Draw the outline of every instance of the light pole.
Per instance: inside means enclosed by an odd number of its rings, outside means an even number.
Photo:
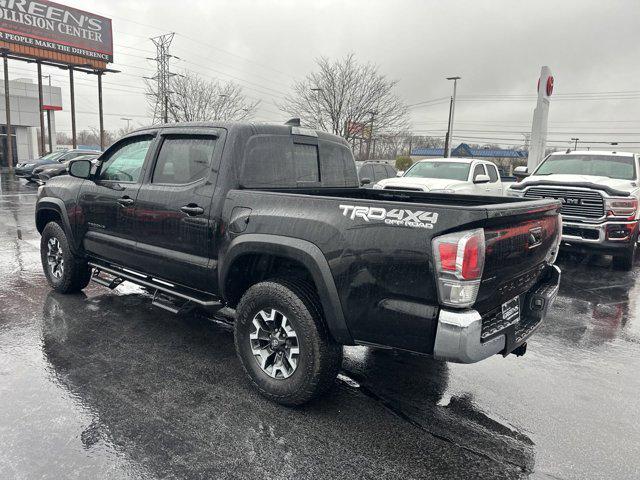
[[[322,91],[323,93],[323,89],[319,87],[313,87],[315,88],[311,88],[311,91],[315,92],[316,100],[316,128],[320,130],[321,114],[321,110],[320,95]]]
[[[123,117],[120,119],[127,122],[126,130],[127,130],[128,133],[130,127],[130,123],[132,120],[131,118],[127,118]]]
[[[445,149],[444,156],[448,158],[451,156],[451,144],[452,140],[455,109],[456,96],[457,88],[457,80],[462,78],[458,76],[454,76],[452,77],[447,77],[446,80],[453,80],[454,84],[453,89],[453,94],[451,98],[448,127],[445,142]]]
[[[47,108],[47,124],[48,140],[49,152],[51,153],[53,150],[52,142],[51,121],[51,110]],[[44,75],[41,77],[48,77],[48,84],[49,88],[48,92],[49,106],[51,103],[51,75]]]
[[[574,151],[578,150],[577,149],[577,146],[579,138],[572,137],[571,140],[572,141],[574,142]]]
[[[369,111],[371,112],[367,112],[371,115],[370,123],[370,127],[369,140],[367,144],[367,145],[366,157],[368,161],[370,158],[371,148],[371,144],[373,140],[374,119],[378,112],[374,111]]]

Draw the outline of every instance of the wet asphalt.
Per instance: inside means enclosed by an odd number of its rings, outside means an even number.
[[[176,316],[152,306],[144,291],[126,284],[113,291],[92,284],[83,294],[66,296],[51,292],[41,271],[38,235],[34,223],[35,186],[2,173],[0,185],[0,479],[52,479],[397,478],[467,478],[640,479],[640,265],[630,273],[612,270],[609,258],[562,255],[563,280],[558,301],[523,358],[497,356],[475,365],[446,364],[422,357],[360,347],[346,348],[343,371],[331,392],[322,399],[302,408],[285,408],[266,401],[248,386],[234,353],[232,335],[227,326],[198,314]]]

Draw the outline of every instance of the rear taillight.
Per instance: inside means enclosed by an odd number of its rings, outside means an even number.
[[[480,284],[484,265],[485,249],[484,231],[480,229],[461,232],[435,237],[432,242],[435,263],[439,297],[442,304],[455,307],[469,307],[475,302]]]

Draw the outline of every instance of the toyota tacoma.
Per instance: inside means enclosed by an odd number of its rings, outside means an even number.
[[[486,197],[360,188],[353,156],[345,139],[290,123],[283,125],[232,124],[173,124],[138,130],[119,140],[96,161],[78,160],[71,162],[68,176],[55,177],[39,189],[35,218],[41,237],[41,257],[47,281],[58,292],[69,293],[83,289],[91,280],[113,289],[125,280],[147,288],[155,305],[177,313],[191,305],[226,314],[234,324],[235,347],[241,364],[251,383],[264,395],[285,405],[303,404],[329,388],[340,370],[343,345],[364,345],[405,350],[451,362],[472,363],[496,354],[524,354],[528,337],[539,326],[557,293],[561,271],[554,265],[560,236],[559,200]]]

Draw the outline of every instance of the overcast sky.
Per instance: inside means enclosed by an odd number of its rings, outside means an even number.
[[[123,72],[105,77],[105,127],[112,130],[127,124],[120,117],[132,118],[135,125],[149,123],[142,76],[154,74],[154,63],[145,59],[155,53],[149,37],[163,33],[177,32],[170,52],[182,59],[171,64],[174,71],[191,70],[207,77],[238,81],[248,96],[263,100],[255,120],[265,121],[287,120],[275,105],[294,81],[313,69],[316,57],[341,57],[352,51],[360,61],[378,64],[381,72],[398,81],[397,93],[409,105],[451,95],[451,85],[444,77],[461,75],[456,116],[456,141],[512,145],[524,142],[521,132],[529,132],[535,100],[535,87],[541,65],[548,65],[555,75],[555,89],[550,111],[550,140],[566,142],[551,144],[565,147],[572,136],[587,140],[638,142],[625,148],[640,151],[640,0],[544,0],[530,1],[508,0],[433,1],[419,0],[313,0],[184,0],[180,2],[159,0],[58,0],[62,3],[112,18],[116,60],[112,67]],[[413,131],[424,134],[443,135],[448,113],[447,100],[411,108]],[[79,129],[98,125],[95,77],[78,74],[77,105],[79,113]],[[57,114],[58,130],[70,131],[67,73],[51,69],[55,83],[63,87],[64,111]],[[36,67],[12,62],[12,78]]]

